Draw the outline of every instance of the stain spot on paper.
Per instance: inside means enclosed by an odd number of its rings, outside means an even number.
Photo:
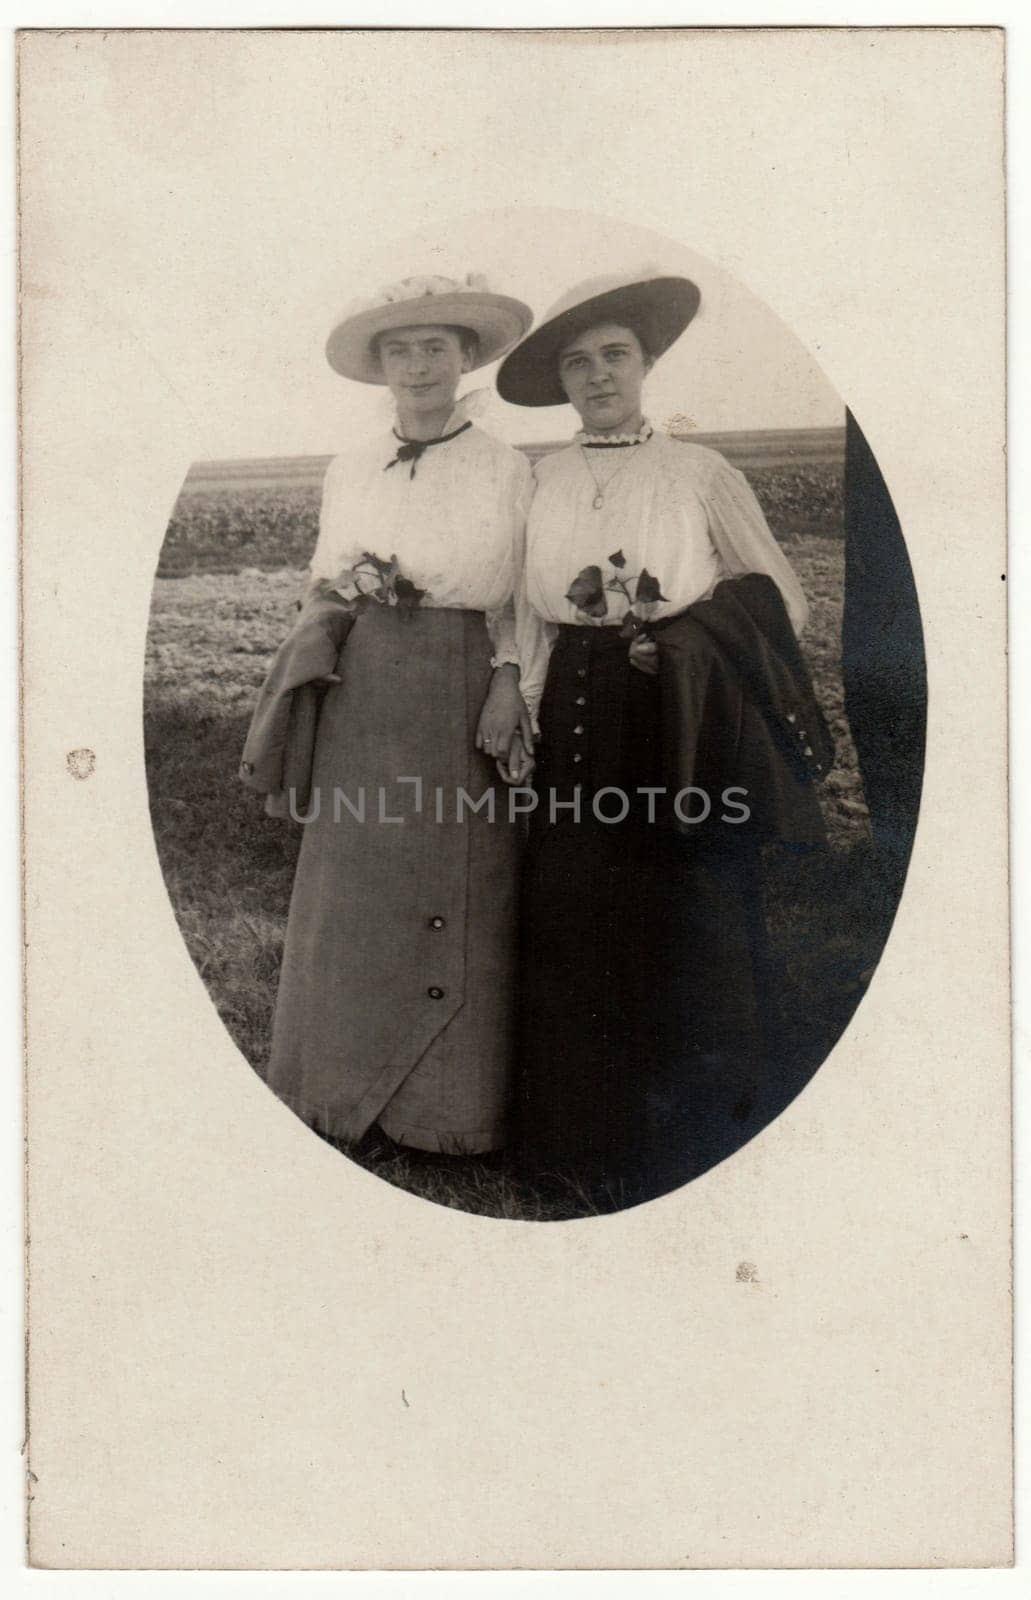
[[[759,1279],[758,1270],[755,1264],[745,1261],[741,1261],[736,1268],[736,1281],[742,1283],[758,1283]]]
[[[87,747],[69,751],[66,758],[68,769],[73,777],[80,780],[88,779],[94,773],[96,761],[95,754],[92,749]]]

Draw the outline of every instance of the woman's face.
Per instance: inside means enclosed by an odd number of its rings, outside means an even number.
[[[452,408],[460,377],[470,369],[470,358],[463,350],[460,337],[454,329],[446,326],[426,325],[394,330],[381,336],[378,343],[378,354],[385,378],[401,411],[413,417]]]
[[[559,354],[559,379],[569,401],[575,407],[588,431],[602,433],[635,430],[641,426],[641,394],[643,381],[649,367],[638,339],[632,330],[617,324],[602,324],[579,335]]]

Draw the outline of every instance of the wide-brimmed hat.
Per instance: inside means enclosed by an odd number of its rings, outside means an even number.
[[[516,299],[490,292],[484,277],[469,273],[463,282],[443,276],[411,277],[386,287],[371,297],[353,301],[344,311],[326,343],[326,355],[331,366],[342,375],[363,382],[383,385],[386,381],[373,344],[378,334],[408,326],[442,325],[468,329],[477,336],[478,349],[470,370],[487,365],[501,356],[529,329],[533,318],[531,309]]]
[[[702,299],[698,287],[685,277],[660,275],[646,267],[628,275],[606,275],[581,282],[557,300],[538,327],[505,358],[497,377],[497,389],[504,400],[523,406],[548,406],[566,403],[567,399],[558,378],[558,354],[579,334],[598,324],[609,322],[628,327],[640,336],[652,361],[658,358],[679,338],[695,314]]]

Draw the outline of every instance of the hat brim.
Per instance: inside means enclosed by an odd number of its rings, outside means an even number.
[[[510,297],[475,291],[450,294],[424,295],[411,300],[394,302],[363,311],[337,324],[325,345],[328,363],[341,375],[366,383],[383,385],[387,382],[372,344],[378,335],[404,327],[447,326],[468,329],[477,336],[478,349],[470,371],[488,365],[508,351],[531,326],[533,313],[526,305]]]
[[[577,335],[606,321],[629,327],[642,337],[652,360],[659,359],[682,334],[698,310],[701,296],[697,285],[682,277],[660,277],[606,291],[590,298],[544,322],[508,355],[497,375],[498,393],[509,403],[531,407],[567,404],[567,397],[559,381],[557,367],[559,354]]]

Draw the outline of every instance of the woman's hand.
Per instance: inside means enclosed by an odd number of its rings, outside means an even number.
[[[513,737],[519,733],[524,751],[533,749],[533,736],[530,718],[519,688],[518,669],[514,664],[505,663],[495,669],[490,686],[479,720],[474,746],[499,762],[499,767],[508,761]]]
[[[631,642],[628,653],[631,665],[647,675],[654,676],[659,673],[658,648],[655,640],[644,634],[637,634]]]
[[[517,730],[513,736],[509,748],[507,761],[497,760],[496,764],[498,773],[503,782],[511,786],[523,786],[528,784],[534,770],[536,763],[532,750],[532,745],[528,747],[524,742],[522,732]]]

